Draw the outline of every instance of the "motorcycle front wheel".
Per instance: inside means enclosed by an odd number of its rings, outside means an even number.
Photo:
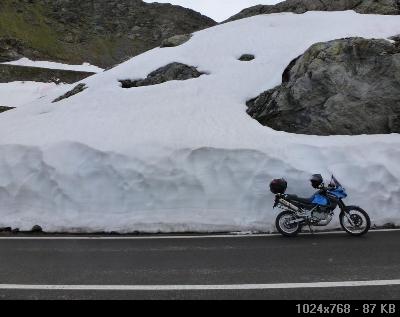
[[[277,216],[276,221],[276,227],[279,232],[280,233],[285,236],[290,237],[296,236],[301,230],[301,226],[299,222],[293,223],[289,223],[292,221],[297,219],[295,215],[292,212],[288,211],[283,211]]]
[[[346,211],[342,211],[339,217],[340,219],[340,223],[342,227],[345,231],[351,235],[356,236],[360,236],[365,234],[370,230],[371,222],[369,216],[363,209],[359,207],[352,206],[346,208]]]

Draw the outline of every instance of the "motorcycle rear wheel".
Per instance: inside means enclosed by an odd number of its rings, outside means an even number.
[[[278,232],[287,237],[293,237],[295,236],[301,231],[302,227],[300,223],[298,222],[291,224],[289,222],[297,219],[293,213],[289,211],[283,211],[277,216],[276,221],[276,227],[278,231]]]

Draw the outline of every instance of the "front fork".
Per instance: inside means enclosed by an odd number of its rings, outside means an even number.
[[[355,225],[351,218],[349,213],[347,212],[347,208],[343,201],[340,199],[338,203],[339,207],[340,207],[341,211],[345,216],[349,222],[351,226],[353,226],[354,228]]]
[[[352,220],[348,212],[344,210],[342,210],[342,211],[352,227],[355,227],[355,224]]]

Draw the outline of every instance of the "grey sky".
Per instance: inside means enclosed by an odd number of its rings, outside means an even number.
[[[156,0],[158,1],[150,0],[145,0],[145,2],[150,2],[170,3],[190,8],[199,12],[212,18],[218,22],[220,22],[237,13],[243,9],[252,6],[259,4],[275,4],[284,0]]]

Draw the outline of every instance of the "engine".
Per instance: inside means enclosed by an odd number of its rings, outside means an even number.
[[[316,211],[312,213],[312,215],[313,221],[315,226],[325,226],[329,224],[332,221],[333,217],[333,213],[331,212],[326,212]]]
[[[316,218],[318,220],[327,220],[329,216],[329,213],[325,212],[322,212],[316,211],[312,213],[313,218]]]

